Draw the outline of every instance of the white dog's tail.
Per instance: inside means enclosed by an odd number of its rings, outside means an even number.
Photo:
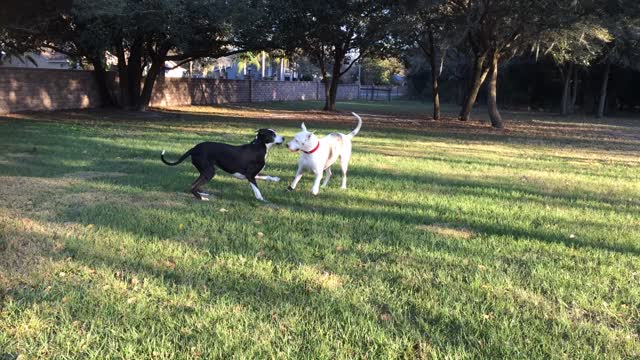
[[[351,113],[358,119],[358,123],[356,127],[353,131],[348,134],[349,137],[353,137],[356,135],[357,135],[361,128],[362,122],[362,120],[360,116],[354,112]]]

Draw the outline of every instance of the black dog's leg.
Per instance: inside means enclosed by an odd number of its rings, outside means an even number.
[[[196,157],[192,157],[192,163],[196,169],[200,172],[201,175],[206,173],[206,169],[202,166],[203,161],[202,160],[199,156],[194,156]],[[206,192],[200,187],[205,183],[200,183],[201,177],[200,177],[194,181],[191,185],[192,187],[198,183],[197,187],[195,190],[201,195],[205,196],[205,197],[209,195],[210,194]]]
[[[255,175],[253,176],[247,176],[247,180],[248,180],[256,198],[257,199],[261,201],[266,201],[263,197],[258,187],[256,182]]]
[[[207,194],[202,192],[201,187],[212,179],[215,175],[215,170],[213,166],[205,167],[203,165],[203,170],[204,170],[192,185],[191,189],[191,193],[199,200],[208,200],[205,194]]]

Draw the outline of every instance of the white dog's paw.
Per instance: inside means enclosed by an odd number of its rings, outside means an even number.
[[[319,193],[319,189],[312,189],[312,194],[314,195],[318,195]]]
[[[270,180],[274,182],[279,182],[281,179],[278,177],[270,177]]]

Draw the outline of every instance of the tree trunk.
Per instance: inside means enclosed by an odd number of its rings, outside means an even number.
[[[330,89],[330,96],[329,107],[325,110],[331,111],[335,111],[336,109],[337,92],[339,81],[339,77],[335,79],[332,78]]]
[[[566,116],[569,114],[569,105],[571,93],[571,83],[573,68],[573,64],[569,64],[566,68],[562,73],[563,83],[563,89],[561,103],[561,115]]]
[[[433,30],[431,29],[429,32],[430,52],[431,52],[430,60],[431,66],[432,83],[433,97],[433,116],[434,120],[440,120],[440,108],[439,85],[439,75],[434,38]]]
[[[344,59],[344,55],[337,50],[334,56],[334,61],[332,71],[332,76],[330,84],[329,89],[328,97],[325,103],[324,111],[335,111],[335,107],[337,96],[337,92],[339,81],[341,74],[341,64]]]
[[[606,103],[607,91],[611,65],[608,61],[605,66],[605,68],[600,93],[597,115],[598,118],[602,118],[604,116],[604,112]]]
[[[322,81],[324,86],[325,96],[325,103],[323,109],[323,110],[327,110],[329,109],[330,97],[330,81],[327,74],[326,64],[325,62],[324,55],[323,53],[319,55],[317,59],[320,66],[320,68],[322,76]]]
[[[573,88],[571,101],[570,108],[571,113],[575,113],[578,94],[579,78],[579,72],[577,67],[574,67],[573,74]]]
[[[144,86],[140,97],[139,102],[136,108],[137,111],[146,111],[148,107],[150,102],[153,89],[158,75],[163,71],[164,67],[164,55],[160,58],[162,59],[154,60],[147,74],[144,82]]]
[[[486,59],[486,54],[481,55],[476,55],[474,59],[474,72],[471,85],[465,98],[463,106],[459,115],[459,120],[464,121],[469,120],[471,112],[476,101],[477,96],[480,89],[489,71],[489,67],[484,66]]]
[[[129,83],[126,57],[124,49],[121,43],[116,46],[117,51],[116,51],[118,60],[117,65],[118,71],[119,99],[119,103],[120,107],[124,108],[128,108],[132,105],[130,104],[129,87],[128,83]]]
[[[142,81],[142,76],[144,68],[143,63],[143,43],[141,39],[135,39],[129,50],[129,57],[126,65],[128,78],[129,109],[138,110],[140,106]]]
[[[489,85],[488,108],[492,127],[497,128],[503,128],[503,122],[497,106],[497,84],[498,74],[499,54],[494,53],[491,59],[491,72]]]
[[[323,108],[324,112],[330,110],[330,91],[331,83],[332,81],[326,77],[324,77],[323,81],[325,88],[325,104]]]
[[[115,101],[110,90],[109,82],[107,73],[103,63],[102,54],[89,57],[89,60],[92,64],[94,68],[93,72],[101,99],[101,107],[112,107],[115,105]]]

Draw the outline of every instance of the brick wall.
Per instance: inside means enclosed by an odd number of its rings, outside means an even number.
[[[166,107],[184,105],[206,105],[210,104],[302,100],[324,100],[324,84],[317,82],[297,82],[180,78],[159,78],[155,84],[150,105],[156,107]],[[100,107],[100,98],[93,75],[90,71],[59,70],[0,68],[0,113],[5,113],[29,110],[56,110]],[[337,100],[352,100],[358,98],[359,85],[341,84],[338,88]]]
[[[266,81],[252,81],[252,102],[274,101],[297,100],[315,100],[319,99],[319,93],[322,93],[324,89],[323,84],[316,82],[298,82]]]
[[[360,85],[354,84],[339,84],[337,94],[337,100],[341,101],[358,99]],[[324,96],[321,98],[324,99]]]
[[[243,81],[216,79],[166,78],[157,80],[153,91],[150,106],[163,107],[181,105],[201,105],[227,103],[242,102],[251,102],[250,96],[249,81]]]
[[[29,110],[48,110],[88,108],[100,106],[100,97],[92,73],[88,71],[56,70],[50,69],[4,68],[0,68],[0,113],[5,113]]]
[[[161,107],[184,105],[202,105],[226,103],[239,103],[277,101],[308,100],[325,100],[324,85],[318,82],[301,82],[258,80],[193,79],[187,78],[166,78],[158,80],[152,94],[150,106]],[[337,100],[352,100],[358,98],[359,85],[341,84],[338,89]]]

